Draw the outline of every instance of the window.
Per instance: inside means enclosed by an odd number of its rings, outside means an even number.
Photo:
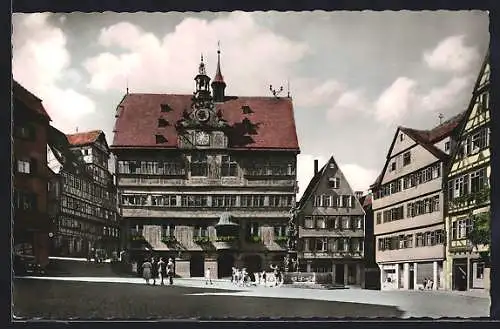
[[[315,247],[316,251],[323,252],[327,250],[327,239],[325,238],[316,238],[316,245]]]
[[[396,162],[395,161],[391,163],[390,166],[390,171],[395,171],[396,169]]]
[[[404,135],[402,132],[400,135],[400,141],[403,141],[405,136]]]
[[[486,170],[487,169],[483,168],[479,170],[471,173],[470,175],[471,187],[471,193],[475,193],[479,192],[484,189],[485,185]]]
[[[193,233],[194,237],[208,237],[208,230],[206,225],[199,226],[199,225],[194,227],[194,231]]]
[[[361,216],[359,216],[355,218],[355,226],[353,226],[357,229],[362,229],[363,227],[363,217]]]
[[[26,160],[19,160],[17,161],[18,165],[18,172],[21,173],[29,174],[31,172],[30,169],[30,161]]]
[[[304,227],[307,228],[313,228],[314,226],[314,222],[311,216],[306,216],[304,219]]]
[[[377,212],[376,215],[376,224],[381,224],[382,218],[382,212]]]
[[[331,207],[331,196],[325,195],[322,196],[323,200],[323,204],[322,202],[323,207]]]
[[[167,224],[169,225],[163,225],[162,228],[162,236],[163,238],[168,237],[174,237],[175,229],[175,225],[171,224]],[[141,230],[142,232],[142,229]]]
[[[248,223],[247,230],[248,230],[247,232],[249,237],[254,236],[260,236],[259,224],[257,223]]]
[[[317,216],[316,219],[316,228],[320,229],[324,229],[326,228],[326,224],[325,217],[323,216]]]
[[[483,263],[476,263],[476,279],[483,279],[484,277],[484,270],[485,264]]]
[[[344,217],[342,217],[342,228],[345,229],[349,229],[350,225],[350,218],[346,216]]]
[[[403,166],[409,165],[411,162],[411,153],[409,152],[407,152],[403,154]]]
[[[24,125],[26,126],[19,126],[15,127],[15,133],[16,137],[24,139],[28,139],[33,140],[35,139],[35,129],[33,126],[29,125]]]
[[[311,239],[307,238],[306,237],[303,241],[304,245],[304,251],[306,252],[310,252],[311,250]]]
[[[236,161],[229,156],[222,156],[222,162],[221,175],[225,177],[230,176],[237,176],[237,170],[238,166]]]
[[[320,207],[322,203],[322,197],[320,196],[314,196],[313,205],[317,207]]]
[[[207,158],[206,154],[200,153],[194,153],[191,160],[191,175],[194,176],[207,176],[208,174],[208,169]]]
[[[479,95],[478,104],[478,112],[482,113],[486,111],[488,109],[489,103],[489,93],[487,92],[485,92]]]
[[[450,142],[448,141],[446,142],[445,143],[445,151],[449,151],[450,149]]]
[[[416,236],[416,247],[420,247],[424,246],[424,234],[422,233],[417,233]]]
[[[277,237],[285,237],[287,234],[287,226],[283,225],[279,225],[281,226],[275,226],[274,229],[274,236]]]
[[[37,206],[37,195],[33,193],[31,193],[20,191],[16,191],[15,193],[16,201],[15,199],[17,209],[28,210],[36,210]]]
[[[471,148],[469,152],[470,153],[475,153],[486,147],[486,137],[487,133],[486,129],[482,129],[472,135],[471,136]]]
[[[338,189],[340,186],[340,178],[336,177],[330,177],[329,180],[329,186],[334,189]]]

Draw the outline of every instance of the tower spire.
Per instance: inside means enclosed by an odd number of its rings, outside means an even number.
[[[215,102],[223,102],[224,100],[224,92],[226,85],[223,76],[221,72],[220,61],[220,41],[218,41],[217,52],[217,56],[218,56],[216,72],[214,79],[211,85],[212,87],[213,97]]]

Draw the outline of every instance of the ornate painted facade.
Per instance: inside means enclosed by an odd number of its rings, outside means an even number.
[[[293,107],[291,98],[225,96],[226,85],[221,73],[219,57],[215,79],[211,84],[202,58],[195,80],[196,88],[193,95],[158,94],[126,94],[117,108],[114,140],[111,148],[116,157],[116,171],[120,210],[127,227],[127,246],[132,260],[141,263],[146,256],[154,255],[174,258],[176,274],[185,277],[202,276],[208,267],[215,277],[230,277],[232,266],[246,266],[249,272],[268,269],[270,263],[282,263],[286,253],[286,228],[290,209],[295,203],[296,181],[296,157],[299,151],[293,114]]]
[[[459,142],[450,161],[447,181],[445,186],[447,190],[446,199],[447,204],[446,223],[447,239],[446,254],[447,258],[446,262],[447,288],[455,290],[468,290],[474,288],[489,288],[489,270],[488,265],[484,258],[480,257],[480,252],[487,252],[489,247],[484,245],[474,246],[468,238],[475,221],[481,216],[489,217],[490,197],[489,178],[491,173],[490,162],[490,113],[491,109],[489,99],[490,77],[490,67],[487,55],[473,90],[471,102],[466,113],[466,117],[460,128],[458,138]]]

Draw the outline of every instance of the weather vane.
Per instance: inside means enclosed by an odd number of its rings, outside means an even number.
[[[270,85],[269,88],[272,93],[274,97],[279,98],[279,94],[283,91],[283,86],[280,86],[279,90],[278,88],[277,90],[273,89],[272,85]]]

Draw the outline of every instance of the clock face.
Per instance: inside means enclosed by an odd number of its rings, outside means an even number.
[[[207,109],[198,109],[195,114],[196,117],[198,121],[203,122],[208,121],[209,117],[210,117],[209,112]]]
[[[210,139],[210,137],[208,133],[204,132],[198,132],[196,135],[196,143],[199,145],[209,145]]]

